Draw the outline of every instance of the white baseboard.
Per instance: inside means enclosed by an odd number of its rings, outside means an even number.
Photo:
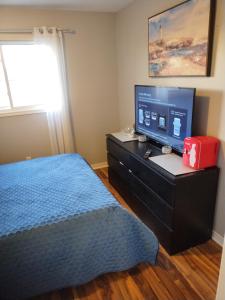
[[[94,169],[92,170],[95,170],[108,167],[108,163],[106,162],[102,162],[100,163],[93,164],[90,166]]]
[[[219,234],[217,232],[213,231],[212,238],[216,243],[223,247],[224,242],[224,238]]]

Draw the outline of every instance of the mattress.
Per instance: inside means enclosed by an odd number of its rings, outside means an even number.
[[[101,274],[109,272],[114,272],[128,269],[141,262],[155,263],[158,250],[158,242],[155,236],[141,221],[131,214],[120,205],[102,183],[83,158],[77,154],[65,154],[15,163],[0,165],[0,299],[4,300],[11,299],[24,299],[50,291],[66,287],[80,285],[89,281]]]

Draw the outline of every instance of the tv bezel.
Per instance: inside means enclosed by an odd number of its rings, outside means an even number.
[[[193,104],[192,109],[191,128],[191,137],[193,133],[193,123],[195,106],[196,96],[196,88],[182,87],[157,86],[151,85],[143,85],[137,84],[135,85],[134,86],[134,95],[135,113],[135,132],[146,136],[152,141],[161,146],[166,145],[168,145],[167,144],[160,141],[156,138],[155,138],[150,135],[145,135],[147,134],[141,131],[142,130],[137,130],[137,121],[136,104],[137,100],[136,99],[136,88],[138,87],[155,88],[170,89],[168,88],[174,89],[187,90],[191,90],[194,92],[193,95]],[[171,146],[174,152],[179,153],[177,154],[182,154],[182,152]]]

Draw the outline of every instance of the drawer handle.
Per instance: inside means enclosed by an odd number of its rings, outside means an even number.
[[[123,166],[125,165],[120,161],[119,160],[119,164]]]

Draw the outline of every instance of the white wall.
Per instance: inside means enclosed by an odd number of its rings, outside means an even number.
[[[216,211],[214,230],[222,236],[224,235],[225,223],[224,213],[225,211],[225,119],[225,84],[224,79],[225,61],[224,57],[225,49],[225,18],[224,14],[225,10],[225,0],[218,0],[217,16],[212,67],[212,76],[208,78],[148,78],[148,17],[156,14],[183,1],[175,0],[136,0],[134,3],[117,14],[116,27],[117,25],[117,51],[118,73],[118,92],[119,102],[120,124],[121,128],[130,125],[134,123],[134,84],[173,86],[196,87],[198,95],[195,128],[195,134],[205,134],[217,136],[221,139],[222,143],[219,160],[219,165],[221,168],[220,180]]]
[[[0,162],[18,161],[25,158],[27,156],[37,157],[51,155],[49,138],[47,126],[47,120],[45,114],[37,114],[21,116],[5,117],[0,118]]]
[[[94,163],[101,162],[106,160],[105,142],[105,134],[117,130],[119,125],[117,98],[115,37],[115,15],[108,13],[93,13],[69,11],[0,7],[0,29],[13,28],[28,28],[36,26],[55,26],[63,28],[76,29],[77,35],[66,35],[65,41],[67,60],[69,84],[71,100],[71,113],[75,131],[75,140],[77,151],[83,155],[90,163]],[[20,117],[0,118],[0,163],[24,159],[28,152],[33,156],[49,155],[50,151],[47,131],[46,115],[31,115]],[[38,147],[36,147],[36,138],[39,131]],[[27,128],[29,128],[29,135],[27,136]],[[13,126],[18,130],[12,131]]]

